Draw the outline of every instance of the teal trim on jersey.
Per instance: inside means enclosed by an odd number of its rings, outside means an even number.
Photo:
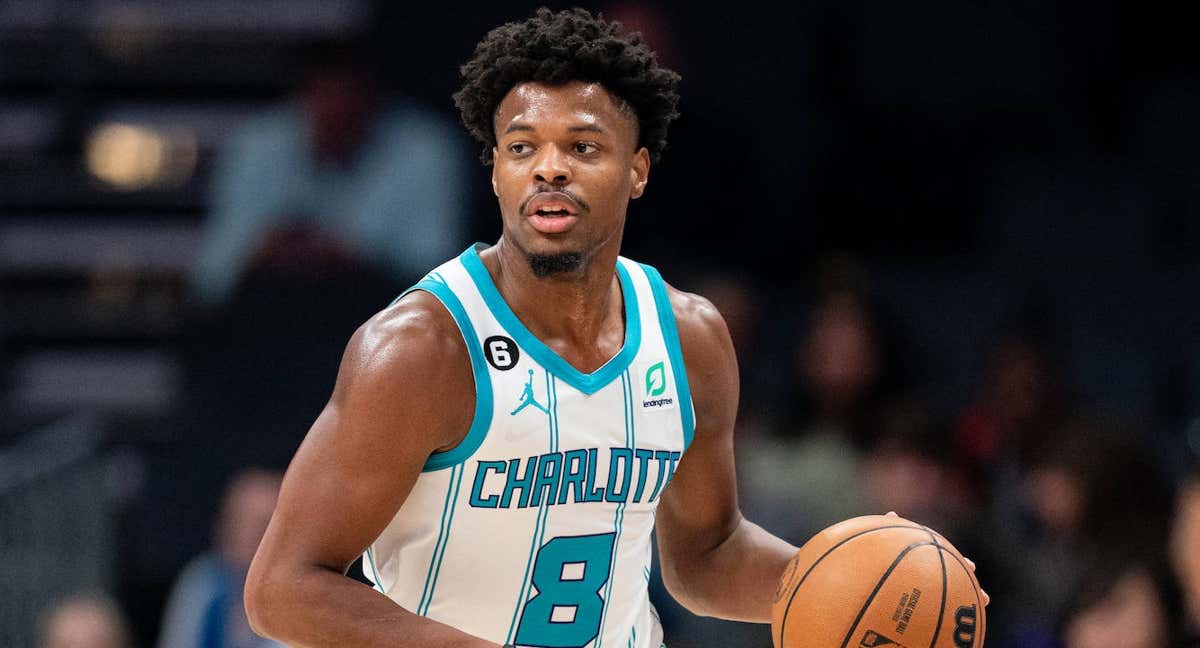
[[[439,524],[439,532],[435,544],[425,582],[422,589],[422,595],[418,603],[416,613],[423,616],[432,598],[433,586],[437,578],[437,572],[440,568],[440,555],[443,551],[448,534],[448,517],[451,513],[454,502],[455,480],[456,472],[461,478],[460,465],[454,465],[448,478],[447,493],[441,518]]]
[[[437,565],[429,589],[429,596],[425,604],[425,609],[421,614],[426,616],[433,600],[442,564],[450,538],[455,512],[465,468],[462,464],[453,466],[451,475],[454,483],[453,495],[451,495],[449,518],[446,523],[445,536],[437,561]],[[453,477],[456,470],[458,477]]]
[[[613,584],[617,571],[616,566],[620,541],[623,529],[623,525],[626,502],[621,502],[617,507],[614,517],[614,529],[615,535],[609,569],[609,574],[603,599],[604,603],[596,646],[602,646],[606,620],[612,593]],[[621,379],[626,447],[635,448],[636,438],[634,418],[634,401],[632,385],[632,381],[628,370],[622,372]]]
[[[480,342],[469,317],[458,298],[438,274],[437,278],[426,278],[400,295],[394,303],[413,291],[422,290],[433,294],[451,314],[459,328],[467,348],[471,363],[476,395],[475,411],[469,431],[462,441],[452,449],[431,454],[422,468],[422,472],[430,472],[444,469],[465,462],[483,444],[490,426],[494,408],[491,380]]]
[[[480,259],[477,248],[473,245],[465,250],[459,257],[481,294],[489,309],[501,325],[534,360],[568,384],[585,394],[591,395],[604,387],[626,370],[637,354],[642,336],[640,317],[635,289],[628,272],[619,261],[615,267],[621,288],[626,324],[623,346],[617,354],[593,373],[585,374],[576,369],[531,333],[510,308],[498,291],[488,271]]]
[[[650,283],[662,332],[672,370],[677,386],[684,441],[684,452],[689,447],[694,435],[695,427],[695,417],[686,369],[682,354],[675,316],[670,303],[665,283],[656,268],[640,263]]]
[[[530,571],[534,563],[534,557],[543,545],[549,498],[539,502],[538,514],[531,540],[530,552],[514,612],[507,635],[506,644],[514,643],[518,620],[527,603],[528,587],[530,583]],[[555,384],[555,377],[547,370],[543,370],[546,381],[546,392],[549,411],[548,419],[549,443],[551,452],[557,451],[558,445],[557,394]]]
[[[517,600],[505,643],[511,645],[519,616],[527,601],[527,588],[530,578],[530,571],[535,553],[539,545],[538,541],[539,531],[545,531],[541,526],[543,521],[543,509],[539,508],[535,526],[531,537],[530,550],[525,571]]]
[[[373,581],[377,589],[382,593],[386,593],[380,581],[380,579],[373,557],[372,545],[367,547],[366,556],[370,569],[371,569]]]

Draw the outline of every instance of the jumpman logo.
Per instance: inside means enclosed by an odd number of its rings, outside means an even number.
[[[532,369],[528,371],[529,375],[529,380],[525,385],[521,398],[522,402],[509,415],[514,416],[527,407],[531,405],[548,415],[549,411],[546,407],[537,402],[533,388],[533,378],[534,372]]]

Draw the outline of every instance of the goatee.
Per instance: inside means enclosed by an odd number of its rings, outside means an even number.
[[[579,271],[583,265],[583,255],[578,252],[565,252],[554,254],[526,254],[531,269],[536,277],[541,278],[553,275],[571,273]]]

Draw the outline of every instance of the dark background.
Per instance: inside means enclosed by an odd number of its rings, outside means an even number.
[[[991,348],[1013,335],[1034,342],[1072,408],[1125,421],[1165,482],[1180,480],[1200,441],[1194,418],[1200,401],[1200,70],[1193,23],[1174,2],[874,2],[825,0],[799,3],[608,3],[589,6],[642,30],[664,63],[682,73],[681,116],[643,199],[631,205],[624,254],[660,267],[670,283],[699,292],[719,277],[748,302],[746,334],[734,329],[743,368],[743,408],[750,419],[774,421],[773,433],[739,432],[743,446],[780,433],[797,403],[793,359],[830,269],[849,267],[897,343],[889,361],[934,420],[952,429],[985,380]],[[363,44],[391,101],[416,102],[456,120],[450,95],[458,88],[457,68],[488,28],[526,15],[541,2],[172,2],[14,0],[0,4],[0,445],[13,485],[0,484],[12,546],[20,545],[33,484],[53,483],[71,471],[65,448],[28,451],[38,433],[68,421],[86,420],[87,454],[112,460],[102,504],[82,495],[78,504],[106,519],[96,573],[81,581],[115,593],[142,645],[153,645],[165,596],[180,565],[208,545],[222,484],[242,465],[284,466],[329,393],[349,333],[416,277],[332,274],[288,297],[285,290],[248,288],[231,306],[202,307],[191,298],[186,277],[207,215],[207,182],[220,144],[250,115],[287,98],[300,81],[313,42],[347,39]],[[114,186],[88,170],[89,142],[106,123],[147,125],[182,137],[180,170],[170,180],[139,188]],[[470,183],[430,190],[471,196],[470,240],[495,241],[499,224],[485,166],[474,166]],[[0,579],[0,588],[44,598],[70,590],[68,574],[57,585]],[[275,335],[300,300],[306,324]],[[478,149],[463,131],[445,144],[473,155]],[[43,466],[17,477],[15,457]],[[998,569],[979,560],[984,587]],[[986,488],[971,507],[994,503]],[[991,622],[1004,623],[1003,600]]]

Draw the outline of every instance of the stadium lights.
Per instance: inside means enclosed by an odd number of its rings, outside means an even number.
[[[127,123],[105,123],[97,126],[88,137],[86,148],[85,163],[90,174],[111,188],[120,191],[134,191],[177,187],[191,178],[196,168],[198,149],[194,134],[187,130],[178,128],[165,129]]]

